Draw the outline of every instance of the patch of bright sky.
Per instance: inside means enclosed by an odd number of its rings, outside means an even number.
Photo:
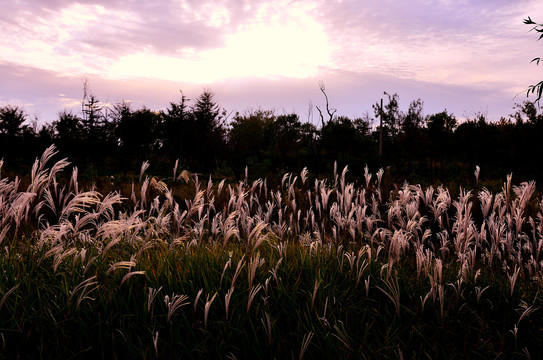
[[[150,2],[92,0],[94,4],[83,4],[66,0],[51,2],[35,0],[31,6],[9,3],[0,18],[3,36],[0,40],[0,63],[12,76],[25,67],[49,71],[52,79],[71,75],[77,89],[80,78],[101,79],[125,92],[123,82],[114,82],[120,78],[153,84],[154,78],[163,85],[164,79],[182,87],[208,85],[213,89],[231,80],[246,84],[247,93],[238,96],[244,98],[254,94],[257,83],[269,83],[265,78],[297,81],[302,78],[316,84],[318,79],[324,79],[331,92],[342,84],[353,83],[353,87],[337,90],[336,98],[348,98],[352,92],[360,95],[364,87],[375,88],[388,86],[384,90],[395,92],[399,84],[414,80],[418,84],[455,87],[485,91],[496,96],[498,89],[512,97],[540,76],[540,69],[528,61],[540,54],[541,45],[521,22],[529,14],[537,22],[543,8],[540,0],[477,0],[463,1],[441,0],[347,0],[343,1],[317,0],[292,1],[222,0],[207,1],[189,0]],[[55,95],[62,104],[76,101],[77,91],[65,97]],[[389,86],[375,79],[383,75],[391,79]],[[56,84],[67,94],[64,85],[70,82],[65,79]],[[11,78],[31,79],[22,73]],[[12,101],[12,91],[3,98]],[[29,103],[19,95],[21,105]],[[447,106],[454,99],[446,98]],[[317,85],[312,86],[319,97]]]
[[[223,43],[222,47],[195,52],[192,48],[181,49],[178,56],[166,56],[152,52],[142,52],[124,55],[109,70],[108,77],[135,77],[140,76],[199,83],[208,83],[234,77],[287,77],[302,78],[315,75],[320,67],[330,65],[330,47],[323,27],[307,13],[307,5],[291,6],[287,8],[276,3],[262,5],[253,21],[244,23],[234,31],[223,35]],[[208,19],[209,24],[222,27],[229,19],[227,9],[215,8]],[[275,9],[275,14],[271,9],[272,5]]]
[[[261,4],[253,19],[249,19],[231,31],[225,28],[222,38],[222,46],[196,51],[191,47],[180,48],[173,54],[163,54],[149,46],[134,46],[124,49],[93,46],[108,41],[109,36],[114,37],[119,25],[129,29],[143,22],[139,14],[104,8],[100,5],[74,4],[44,18],[26,17],[19,20],[18,37],[7,37],[0,45],[0,59],[43,69],[59,71],[66,75],[73,74],[97,75],[114,78],[146,77],[198,83],[208,83],[233,77],[307,77],[315,74],[319,67],[329,65],[330,57],[328,40],[323,27],[309,15],[312,5],[305,3],[275,3]],[[214,4],[204,4],[193,10],[184,1],[179,16],[186,17],[189,12],[194,22],[203,21],[208,27],[222,28],[230,22],[230,15],[227,7]]]
[[[376,71],[391,73],[398,77],[446,83],[476,83],[490,78],[496,74],[485,74],[485,60],[493,49],[493,59],[503,53],[493,41],[499,27],[492,23],[486,37],[468,32],[460,35],[447,32],[447,23],[465,20],[445,19],[444,30],[437,30],[430,20],[443,15],[432,2],[422,2],[416,7],[403,3],[393,7],[386,1],[382,7],[370,0],[366,7],[353,2],[320,3],[311,1],[277,1],[270,3],[245,3],[245,11],[255,7],[249,17],[237,22],[232,21],[233,12],[227,1],[220,3],[193,3],[182,0],[177,7],[169,9],[170,15],[182,22],[200,24],[221,30],[219,46],[200,49],[184,45],[169,53],[164,53],[145,43],[123,45],[121,41],[109,44],[118,32],[137,30],[145,21],[142,14],[96,5],[73,4],[43,18],[23,14],[17,21],[20,25],[16,30],[17,36],[7,37],[0,44],[0,60],[8,61],[69,74],[101,75],[110,78],[126,78],[145,77],[197,83],[210,83],[234,77],[283,77],[304,78],[316,76],[322,68],[342,68],[362,73]],[[317,16],[328,6],[332,7],[339,4],[345,16],[330,16],[336,22],[331,26]],[[469,63],[480,63],[480,70],[475,74],[464,66]],[[442,0],[439,8],[448,11],[453,4]],[[422,6],[428,11],[424,17],[415,12]],[[416,29],[402,33],[400,28],[405,26]],[[383,25],[388,17],[392,17],[392,24]],[[348,23],[337,26],[342,19],[350,19]],[[394,25],[402,17],[407,23]]]

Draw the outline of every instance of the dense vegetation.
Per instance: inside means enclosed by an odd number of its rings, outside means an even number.
[[[142,161],[149,160],[156,174],[166,175],[177,158],[180,166],[193,172],[204,174],[214,173],[234,180],[242,178],[246,165],[254,177],[275,177],[285,171],[299,171],[306,166],[317,174],[327,174],[336,160],[340,166],[350,165],[352,175],[361,176],[366,164],[372,168],[389,167],[388,172],[393,180],[400,184],[405,180],[423,184],[465,184],[476,165],[480,165],[484,180],[497,184],[503,181],[505,174],[513,172],[519,180],[543,180],[537,154],[543,153],[543,115],[534,103],[527,101],[516,106],[510,116],[497,122],[488,122],[482,114],[461,123],[448,111],[424,116],[422,100],[412,101],[406,113],[399,109],[399,95],[387,95],[382,112],[378,103],[373,106],[373,115],[367,113],[361,118],[353,119],[337,115],[327,107],[321,112],[318,126],[301,120],[297,114],[277,114],[270,110],[255,110],[229,116],[215,101],[211,92],[205,90],[192,104],[184,97],[159,112],[145,108],[133,109],[127,101],[106,107],[92,95],[85,96],[81,113],[60,112],[57,120],[40,128],[29,126],[24,109],[8,105],[0,109],[0,153],[12,171],[20,172],[39,153],[52,143],[81,170],[81,174],[93,181],[100,175],[120,175],[139,167]],[[379,157],[379,117],[383,116],[383,152]]]
[[[543,277],[543,200],[536,198],[534,181],[514,186],[510,175],[497,194],[477,185],[472,191],[461,190],[454,197],[447,188],[406,184],[396,190],[384,189],[382,169],[373,176],[367,168],[357,184],[347,181],[348,169],[332,172],[329,178],[312,178],[305,168],[300,174],[286,173],[275,187],[263,179],[233,183],[204,181],[177,166],[166,180],[146,175],[149,163],[143,162],[138,181],[126,190],[100,193],[98,188],[82,188],[75,168],[71,177],[61,176],[69,164],[65,159],[52,164],[55,149],[49,148],[33,166],[26,186],[17,178],[0,177],[0,349],[3,358],[298,358],[391,358],[395,359],[460,358],[539,358],[543,355],[541,286]]]
[[[543,301],[539,293],[543,282],[543,201],[534,181],[543,178],[536,154],[542,154],[543,116],[532,101],[517,105],[512,115],[492,124],[481,114],[462,123],[446,111],[424,117],[422,100],[413,101],[405,113],[399,110],[397,94],[388,95],[384,108],[375,103],[372,115],[357,119],[334,115],[322,83],[326,104],[318,126],[301,121],[298,115],[257,110],[229,117],[206,90],[191,106],[184,96],[164,110],[134,109],[126,102],[105,106],[85,88],[81,115],[63,111],[55,121],[42,127],[30,126],[23,108],[8,105],[0,108],[0,254],[0,358],[66,358],[77,359],[144,358],[148,359],[209,358],[234,359],[255,358],[426,359],[430,358],[531,359],[543,358]],[[542,82],[527,90],[541,97]],[[543,27],[527,19],[526,23],[543,33]],[[46,148],[42,156],[31,165],[34,155]],[[366,164],[374,168],[385,167],[373,175]],[[380,116],[384,126],[373,126]],[[56,151],[76,163],[74,167]]]

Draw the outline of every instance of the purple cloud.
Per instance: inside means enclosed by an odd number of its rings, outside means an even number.
[[[39,113],[42,121],[51,121],[63,107],[72,106],[76,111],[83,77],[89,77],[93,91],[103,102],[130,99],[136,104],[158,109],[177,99],[179,89],[195,98],[205,86],[216,92],[218,101],[229,110],[242,111],[248,107],[274,108],[281,112],[298,112],[303,119],[310,104],[323,105],[317,82],[324,79],[333,106],[338,108],[338,114],[357,116],[369,110],[385,91],[400,94],[400,105],[406,109],[410,101],[420,97],[424,100],[427,114],[446,109],[461,117],[483,111],[495,120],[510,113],[514,102],[525,100],[523,92],[529,85],[538,81],[539,69],[528,61],[540,54],[541,45],[522,23],[523,18],[531,14],[535,21],[543,9],[543,4],[534,1],[476,0],[467,2],[445,0],[400,2],[391,0],[343,1],[197,1],[106,1],[29,0],[22,4],[8,1],[0,15],[0,26],[8,30],[0,41],[0,104],[13,103],[23,105],[31,113]],[[125,66],[122,79],[111,69],[118,69],[121,63]],[[290,37],[281,33],[285,28]]]

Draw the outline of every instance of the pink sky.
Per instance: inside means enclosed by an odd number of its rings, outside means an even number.
[[[59,0],[25,0],[4,3],[0,19],[0,106],[7,104],[19,105],[42,122],[54,121],[59,110],[70,108],[79,111],[82,94],[82,79],[87,77],[93,94],[106,104],[128,99],[137,107],[144,106],[158,111],[179,98],[180,89],[190,98],[196,98],[204,88],[212,89],[220,105],[229,111],[244,111],[250,108],[274,109],[279,113],[297,112],[303,120],[312,119],[307,115],[310,104],[322,107],[324,100],[317,84],[323,79],[332,107],[339,109],[337,115],[361,116],[387,92],[400,94],[400,108],[406,110],[410,101],[420,98],[424,101],[426,115],[447,109],[461,119],[483,112],[493,121],[512,113],[513,104],[526,100],[525,89],[543,78],[542,68],[530,63],[531,59],[541,55],[543,45],[522,21],[526,16],[543,23],[543,2],[528,0],[460,0],[272,1],[227,0],[205,1],[188,0],[140,1],[85,0],[78,2]],[[314,108],[314,123],[319,122]]]

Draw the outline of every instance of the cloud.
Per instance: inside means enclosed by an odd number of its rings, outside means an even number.
[[[175,100],[180,89],[195,98],[206,85],[217,93],[217,99],[229,110],[241,110],[256,106],[307,113],[310,99],[316,105],[323,99],[316,83],[322,79],[338,112],[349,116],[360,115],[382,96],[382,91],[397,92],[405,105],[419,97],[425,101],[428,112],[437,112],[446,108],[460,116],[478,111],[488,111],[495,119],[507,114],[512,106],[513,97],[539,78],[538,68],[528,61],[539,55],[540,45],[522,22],[524,17],[542,12],[543,6],[537,1],[475,0],[419,0],[409,1],[377,0],[285,0],[275,1],[229,0],[203,1],[195,0],[135,1],[83,0],[75,3],[67,0],[27,0],[24,6],[16,2],[5,3],[0,18],[0,25],[10,30],[0,41],[0,102],[24,104],[32,111],[41,110],[46,120],[52,119],[61,107],[75,105],[81,95],[81,78],[88,77],[98,98],[113,101],[129,98],[136,104],[158,109]]]
[[[233,78],[214,83],[204,84],[157,79],[141,78],[120,80],[95,77],[88,78],[91,91],[100,101],[112,104],[124,100],[130,100],[134,108],[146,107],[155,110],[165,109],[170,103],[180,101],[180,90],[191,100],[190,104],[207,88],[214,92],[216,100],[228,113],[245,111],[258,108],[273,109],[278,113],[297,113],[303,121],[310,121],[316,125],[320,122],[315,105],[324,110],[324,99],[317,82],[324,80],[331,107],[337,109],[337,115],[344,115],[354,118],[368,112],[373,116],[372,105],[384,97],[383,92],[398,93],[400,97],[400,108],[406,112],[410,102],[418,98],[423,99],[425,114],[433,114],[446,109],[460,118],[473,117],[477,112],[485,113],[491,121],[511,113],[515,102],[522,102],[525,98],[523,93],[516,98],[515,93],[498,83],[484,83],[477,86],[452,85],[404,79],[388,74],[364,73],[341,70],[330,70],[315,77],[305,78]],[[54,72],[8,63],[0,63],[0,73],[5,74],[0,91],[0,106],[11,104],[23,106],[29,114],[38,116],[41,123],[47,123],[56,119],[59,111],[67,109],[76,113],[80,112],[83,90],[82,77],[72,76],[60,76]],[[312,104],[312,113],[308,110]]]
[[[305,13],[313,7],[306,3],[294,4],[287,2],[234,2],[226,1],[214,3],[185,1],[175,2],[88,2],[76,3],[56,1],[49,4],[36,2],[35,11],[24,11],[20,8],[9,8],[16,23],[13,27],[17,36],[8,37],[0,42],[0,59],[52,70],[56,69],[72,74],[90,73],[105,76],[143,76],[164,78],[168,76],[193,76],[187,80],[194,81],[193,75],[198,74],[204,78],[202,82],[221,79],[229,76],[280,75],[311,74],[316,66],[327,62],[327,40],[322,27]],[[175,67],[182,70],[171,71]]]
[[[4,37],[0,43],[0,59],[14,61],[47,69],[58,69],[58,64],[69,64],[64,70],[72,73],[89,71],[97,73],[106,73],[108,67],[125,54],[143,52],[183,57],[183,49],[192,49],[197,51],[219,47],[222,43],[222,30],[205,22],[187,18],[183,6],[165,2],[137,2],[115,3],[112,7],[110,2],[89,2],[78,3],[57,1],[53,2],[34,2],[33,7],[23,8],[10,6],[0,20],[7,23],[11,31],[11,36]]]
[[[497,76],[495,62],[515,61],[517,56],[528,48],[528,39],[519,42],[522,24],[521,7],[525,2],[491,1],[417,1],[401,2],[389,0],[370,0],[362,2],[351,1],[341,2],[331,2],[326,6],[319,8],[319,17],[335,46],[333,54],[337,68],[359,71],[370,71],[391,73],[400,78],[409,78],[425,81],[434,81],[452,84],[473,83]]]

